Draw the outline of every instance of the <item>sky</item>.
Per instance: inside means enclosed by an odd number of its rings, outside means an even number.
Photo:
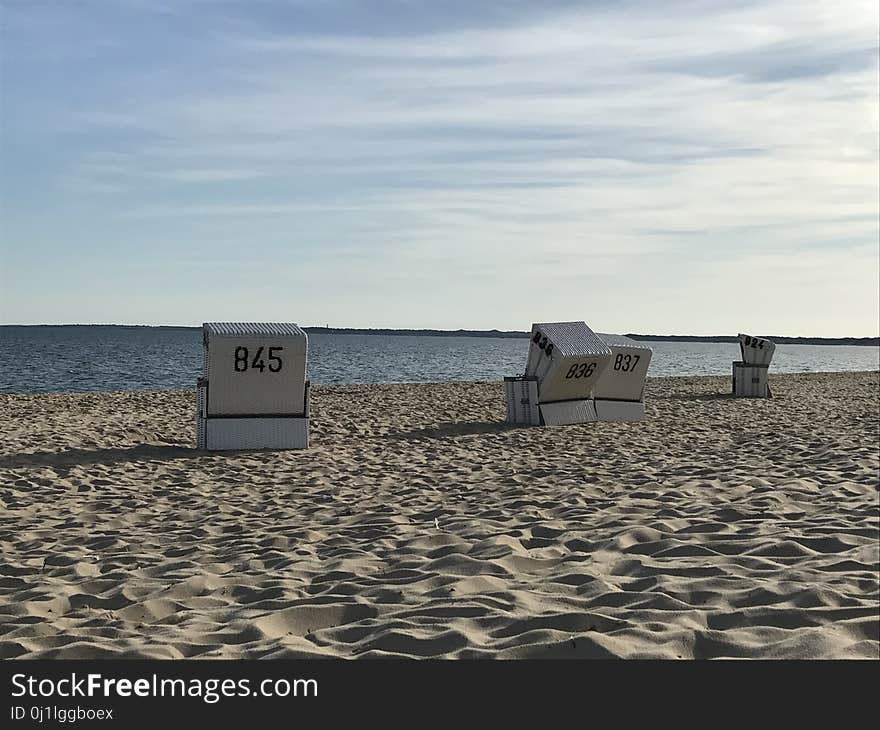
[[[877,1],[844,0],[562,2],[449,0],[0,0],[0,324],[105,323],[197,325],[204,321],[285,321],[324,326],[527,330],[533,322],[584,320],[596,331],[708,335],[744,332],[797,336],[877,336],[880,332],[880,198]]]

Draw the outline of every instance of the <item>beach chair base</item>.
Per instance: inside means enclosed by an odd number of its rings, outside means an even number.
[[[199,419],[198,435],[199,447],[207,450],[294,449],[304,449],[308,447],[309,418],[304,417],[210,417]]]
[[[638,401],[625,401],[617,400],[595,399],[594,403],[598,421],[605,421],[632,422],[643,421],[645,414],[644,402]]]
[[[507,423],[534,426],[541,425],[550,426],[594,422],[598,420],[596,408],[592,399],[581,399],[539,403],[537,378],[530,376],[504,377],[507,408]]]
[[[741,361],[734,361],[733,366],[732,391],[734,396],[739,397],[764,398],[771,397],[768,381],[768,365],[748,364]]]
[[[593,401],[589,399],[542,403],[539,406],[542,424],[548,426],[595,422],[597,418],[596,409]]]

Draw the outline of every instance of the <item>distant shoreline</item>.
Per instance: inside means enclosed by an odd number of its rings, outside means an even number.
[[[365,335],[372,336],[414,336],[502,338],[511,339],[528,337],[530,332],[520,331],[482,330],[395,329],[385,328],[341,328],[310,326],[301,328],[311,334]],[[848,346],[880,346],[880,337],[792,337],[769,335],[758,335],[779,344],[841,345]],[[200,326],[92,324],[41,324],[39,325],[0,325],[0,329],[12,329],[60,327],[68,328],[79,327],[97,327],[125,329],[185,330],[200,331]],[[625,333],[634,340],[652,341],[723,343],[738,343],[737,337],[729,335],[711,336]]]

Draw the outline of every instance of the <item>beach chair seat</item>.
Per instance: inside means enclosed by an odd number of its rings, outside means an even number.
[[[734,396],[740,397],[763,398],[772,397],[768,379],[768,365],[751,364],[740,361],[733,361],[732,390]]]

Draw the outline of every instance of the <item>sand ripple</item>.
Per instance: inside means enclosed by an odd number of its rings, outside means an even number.
[[[0,395],[4,436],[0,463],[0,658],[407,656],[423,657],[874,658],[880,657],[878,505],[878,373],[773,375],[773,400],[731,399],[727,378],[674,378],[649,380],[647,422],[532,429],[506,427],[501,383],[315,387],[311,450],[303,452],[205,454],[193,450],[193,395],[185,392]]]

